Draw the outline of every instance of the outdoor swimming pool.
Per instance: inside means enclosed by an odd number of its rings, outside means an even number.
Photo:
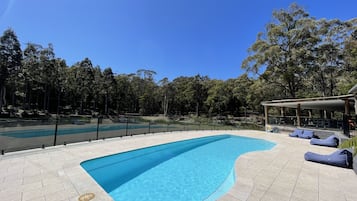
[[[269,141],[252,138],[229,135],[219,135],[182,141],[150,147],[89,160],[80,164],[115,201],[126,200],[167,201],[165,200],[188,201],[215,200],[224,194],[233,186],[234,180],[234,173],[233,169],[235,160],[242,154],[253,151],[272,149],[276,145]]]

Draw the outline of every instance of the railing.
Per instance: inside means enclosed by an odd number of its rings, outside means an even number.
[[[349,117],[344,117],[344,119],[329,119],[317,118],[301,117],[300,120],[300,126],[303,127],[311,128],[326,129],[334,129],[343,131],[344,134],[348,137],[350,137],[351,133],[353,134],[356,129],[357,116],[347,116]],[[268,121],[269,119],[269,124],[279,125],[292,126],[297,126],[297,119],[295,116],[285,117],[277,117],[269,116]]]
[[[301,117],[300,119],[300,123],[302,127],[307,127],[326,128],[331,128],[342,129],[343,127],[343,120],[325,119],[319,118],[315,118]],[[285,125],[296,126],[297,124],[297,118],[295,117],[269,117],[269,123],[272,124],[281,125]]]
[[[7,119],[0,120],[0,149],[2,155],[8,152],[37,148],[42,148],[59,145],[65,145],[71,143],[105,139],[109,138],[130,136],[153,133],[178,131],[199,130],[227,130],[236,129],[236,127],[213,122],[205,123],[182,123],[174,121],[167,122],[161,121],[146,121],[137,117],[127,117],[114,119],[98,117],[99,118],[83,117],[70,117],[66,118],[39,120]]]

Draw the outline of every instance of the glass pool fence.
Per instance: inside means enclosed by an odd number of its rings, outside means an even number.
[[[154,133],[179,131],[198,130],[232,130],[238,127],[231,125],[226,125],[225,123],[216,121],[195,123],[172,121],[160,121],[146,120],[140,117],[130,116],[117,117],[113,118],[105,117],[75,116],[66,117],[43,119],[28,119],[12,118],[0,120],[0,150],[2,155],[8,152],[37,148],[45,148],[50,146],[65,145],[72,143],[97,140],[104,140],[108,138],[131,136]]]

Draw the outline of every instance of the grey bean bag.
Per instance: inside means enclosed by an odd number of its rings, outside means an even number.
[[[292,132],[294,133],[290,133],[289,136],[292,137],[297,137],[302,136],[304,131],[300,129],[296,129]]]
[[[318,154],[311,152],[306,152],[304,156],[305,160],[319,163],[331,165],[341,167],[348,168],[352,168],[352,152],[346,149],[341,149],[343,150],[338,150],[332,153],[333,154],[325,155]]]
[[[303,131],[302,135],[297,136],[300,138],[309,139],[310,139],[314,137],[314,131],[308,130],[303,130]]]
[[[328,138],[324,139],[320,139],[312,138],[310,142],[310,144],[315,145],[325,146],[332,147],[337,147],[339,144],[339,139],[334,135],[329,136]]]

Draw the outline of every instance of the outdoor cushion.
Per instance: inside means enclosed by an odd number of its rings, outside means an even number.
[[[297,136],[300,138],[309,139],[313,138],[314,134],[314,131],[308,130],[304,130],[302,134],[302,135]]]
[[[302,136],[303,132],[304,131],[300,129],[295,129],[292,134],[291,132],[289,135],[291,137],[297,137]]]
[[[307,152],[304,156],[305,160],[319,163],[331,165],[341,167],[348,168],[352,168],[352,154],[349,150],[345,149],[341,149],[343,150],[338,150],[328,155],[323,155],[311,152]]]
[[[325,146],[332,147],[337,147],[339,144],[339,139],[334,135],[332,135],[327,138],[323,139],[319,139],[313,138],[311,139],[310,144],[315,145]]]

